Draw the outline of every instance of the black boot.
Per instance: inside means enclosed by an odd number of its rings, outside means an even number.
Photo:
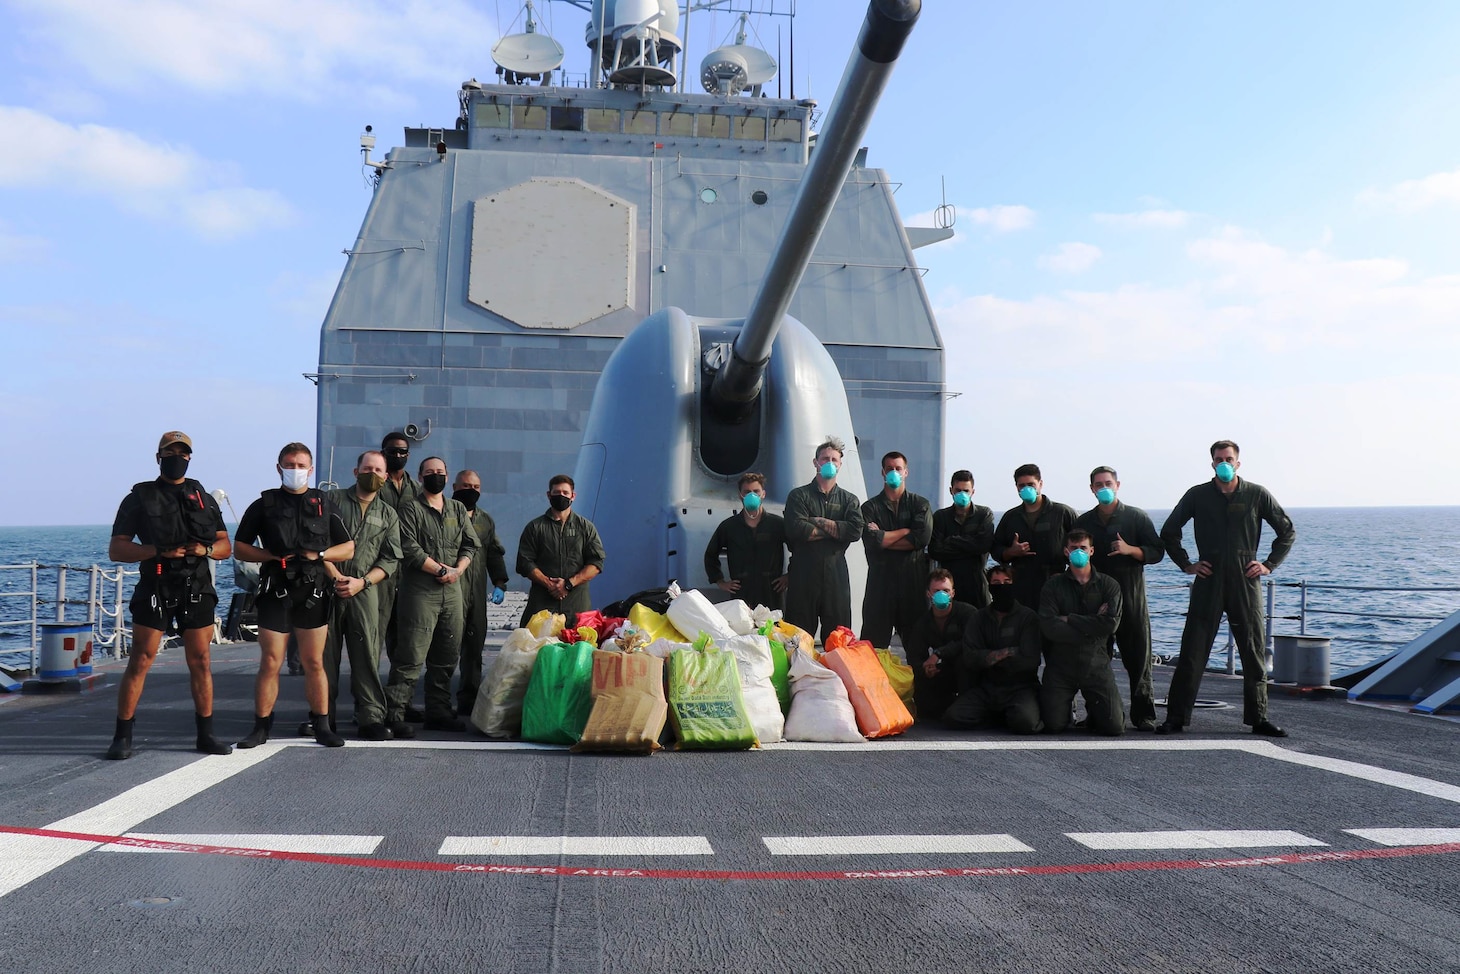
[[[195,747],[199,751],[206,754],[219,755],[232,754],[233,747],[216,739],[213,733],[213,720],[212,715],[205,716],[195,713],[195,721],[197,732]]]
[[[132,755],[132,735],[135,718],[124,719],[117,717],[114,736],[106,755],[107,760],[126,760]]]
[[[327,747],[343,747],[346,741],[335,732],[332,726],[333,721],[325,715],[319,715],[311,713],[310,717],[314,730],[314,736],[317,743]]]
[[[272,728],[274,715],[272,713],[265,716],[256,716],[253,730],[242,740],[236,745],[240,748],[252,748],[267,742]]]

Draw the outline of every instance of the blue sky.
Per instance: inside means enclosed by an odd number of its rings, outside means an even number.
[[[982,500],[1000,510],[1014,502],[1008,473],[1021,461],[1041,463],[1050,495],[1084,508],[1086,471],[1102,462],[1120,468],[1128,501],[1159,509],[1206,475],[1205,445],[1221,436],[1240,441],[1248,474],[1289,505],[1460,504],[1455,365],[1460,344],[1460,61],[1460,4],[979,3],[931,0],[869,132],[870,163],[890,172],[907,222],[928,224],[944,178],[959,215],[956,240],[918,251],[949,352],[948,451],[944,472],[913,471],[913,488],[933,495],[948,469],[972,467]],[[489,0],[252,0],[0,0],[0,399],[16,462],[0,488],[0,521],[13,524],[107,522],[127,485],[156,474],[151,458],[160,431],[183,427],[197,440],[194,474],[244,500],[273,483],[272,454],[287,439],[312,440],[318,328],[369,198],[359,165],[357,134],[371,122],[386,150],[408,123],[451,124],[460,81],[491,76],[489,49],[517,5]],[[796,94],[829,102],[862,18],[859,1],[800,0],[796,34]],[[542,17],[568,49],[568,68],[583,71],[583,12],[555,3]],[[697,14],[690,39],[693,64],[732,27],[726,14]],[[776,21],[756,25],[773,48]]]

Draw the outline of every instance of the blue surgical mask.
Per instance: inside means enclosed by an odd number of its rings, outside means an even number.
[[[971,505],[971,494],[966,491],[958,491],[953,494],[953,504],[960,508],[965,508]]]
[[[838,472],[837,467],[833,462],[827,461],[820,466],[819,473],[822,479],[829,480],[834,479]]]
[[[761,506],[762,501],[760,496],[752,491],[743,496],[742,500],[746,511],[753,512],[757,511]]]
[[[1224,483],[1229,483],[1235,478],[1235,467],[1226,461],[1222,461],[1215,465],[1215,474],[1218,480]]]
[[[1018,493],[1022,500],[1026,503],[1034,503],[1037,499],[1039,494],[1036,488],[1030,485],[1019,488]]]
[[[1102,488],[1096,491],[1096,497],[1100,504],[1105,505],[1112,503],[1116,497],[1116,493],[1113,489],[1107,488]]]
[[[895,469],[890,469],[885,474],[884,481],[887,486],[894,489],[901,487],[903,483],[903,478],[901,473]]]
[[[932,596],[931,601],[934,607],[941,609],[949,607],[952,601],[952,596],[945,590],[938,590]]]
[[[1070,552],[1068,558],[1071,565],[1076,568],[1084,568],[1090,563],[1090,555],[1083,549],[1076,548]]]

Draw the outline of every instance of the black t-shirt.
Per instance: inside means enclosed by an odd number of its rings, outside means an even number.
[[[266,519],[264,500],[260,497],[252,502],[243,515],[235,535],[236,541],[262,547],[260,543]],[[333,504],[325,496],[323,503],[329,526],[330,545],[334,546],[351,540],[350,535]],[[299,506],[307,494],[294,494],[281,490],[278,494],[283,509],[288,511],[290,516],[297,516]]]
[[[111,532],[112,536],[124,536],[146,545],[154,544],[150,522],[146,515],[142,502],[134,490],[128,493],[119,506]],[[205,544],[216,539],[217,532],[226,530],[217,501],[209,494],[187,484],[173,484],[159,480],[158,487],[165,493],[172,494],[180,507],[188,500],[200,501],[210,513],[215,524],[213,533],[205,539],[197,539]],[[183,496],[192,494],[197,489],[196,499]]]

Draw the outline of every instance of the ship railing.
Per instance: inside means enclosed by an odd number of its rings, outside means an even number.
[[[121,566],[108,568],[95,564],[84,566],[30,562],[11,565],[0,565],[0,658],[12,664],[26,660],[25,668],[31,673],[36,673],[40,625],[45,622],[84,622],[94,626],[93,653],[120,659],[127,655],[132,635],[126,624],[124,595],[128,577],[135,578],[139,573]],[[85,595],[80,597],[75,575],[85,576]],[[11,641],[27,644],[25,648],[6,649]]]
[[[1332,640],[1340,645],[1369,647],[1373,656],[1373,649],[1388,651],[1405,645],[1432,625],[1449,617],[1449,613],[1386,611],[1355,608],[1352,602],[1344,603],[1344,607],[1328,607],[1321,601],[1322,593],[1425,593],[1429,594],[1460,593],[1460,586],[1418,586],[1352,585],[1301,580],[1284,582],[1268,578],[1263,580],[1265,600],[1265,644],[1269,665],[1272,658],[1275,635],[1309,635],[1309,621],[1329,617],[1349,624],[1364,621],[1392,623],[1424,623],[1402,638],[1374,638],[1342,632],[1330,634]],[[1238,672],[1237,648],[1230,627],[1226,627],[1225,664],[1209,664],[1208,668],[1233,675]],[[1278,605],[1278,589],[1296,590],[1297,604],[1295,609]],[[1147,589],[1190,590],[1192,582],[1149,583]],[[1185,617],[1186,611],[1152,610],[1151,616]],[[1277,623],[1294,623],[1298,624],[1296,633],[1278,631]],[[1173,662],[1177,654],[1156,652],[1155,656],[1162,662]],[[1317,606],[1310,604],[1310,594],[1320,599]]]

